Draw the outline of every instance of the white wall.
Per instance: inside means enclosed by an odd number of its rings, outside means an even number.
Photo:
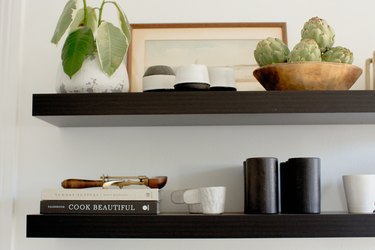
[[[341,175],[349,173],[372,173],[375,162],[375,125],[287,126],[177,127],[89,128],[57,128],[31,116],[31,97],[33,93],[54,92],[55,77],[60,51],[49,42],[57,19],[66,1],[18,0],[25,5],[24,26],[21,34],[24,38],[20,49],[22,65],[17,73],[21,79],[18,89],[18,115],[17,131],[10,141],[17,141],[17,148],[12,152],[16,154],[18,175],[14,183],[18,189],[15,198],[15,230],[14,239],[10,239],[14,250],[64,249],[143,248],[166,249],[226,249],[234,246],[238,249],[334,249],[373,249],[375,239],[271,239],[209,240],[145,240],[25,239],[25,215],[39,212],[39,199],[41,188],[58,187],[61,180],[70,177],[96,178],[105,173],[116,175],[169,175],[169,183],[164,189],[162,211],[185,211],[184,207],[174,205],[169,202],[169,193],[173,190],[189,187],[213,185],[226,185],[228,189],[227,211],[243,211],[242,189],[242,161],[248,157],[261,156],[276,156],[281,161],[297,156],[316,156],[322,158],[322,211],[346,211],[341,181]],[[375,47],[374,21],[369,18],[375,8],[375,3],[368,0],[351,1],[325,0],[308,1],[286,0],[253,1],[245,0],[192,0],[188,1],[164,0],[155,1],[137,0],[120,0],[120,4],[124,7],[131,23],[218,22],[287,22],[289,44],[294,45],[299,39],[299,32],[304,22],[314,15],[326,18],[336,31],[337,42],[350,48],[355,54],[355,64],[362,67],[366,58],[370,56]],[[353,89],[364,89],[363,76]],[[13,109],[17,104],[11,103]]]
[[[18,94],[18,85],[21,78],[19,72],[19,68],[21,68],[21,52],[20,48],[22,32],[20,28],[22,21],[23,12],[22,3],[19,1],[0,1],[0,34],[2,34],[0,40],[0,135],[0,249],[11,249],[13,244],[14,234],[14,206],[17,178],[17,154],[18,150],[17,145],[18,134],[17,117],[17,112],[18,104],[17,100]]]

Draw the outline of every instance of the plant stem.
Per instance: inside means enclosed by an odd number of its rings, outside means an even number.
[[[84,17],[83,22],[85,27],[87,24],[87,5],[86,0],[83,0],[84,12]]]
[[[98,26],[99,27],[102,21],[102,15],[104,6],[106,2],[107,1],[103,0],[99,10]]]

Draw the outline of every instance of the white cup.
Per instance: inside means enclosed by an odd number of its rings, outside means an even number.
[[[195,189],[190,189],[185,191],[183,196],[185,203],[190,205],[197,204],[201,204],[203,214],[220,214],[224,212],[225,207],[225,203],[226,187],[220,186],[216,187],[203,187]]]
[[[200,83],[209,84],[209,78],[208,69],[206,65],[196,64],[190,64],[192,65],[187,65],[179,67],[176,72],[176,78],[175,80],[176,84],[189,83]]]
[[[343,181],[344,187],[348,210],[349,213],[373,213],[375,209],[375,175],[343,175]]]
[[[192,213],[215,214],[219,214],[224,213],[225,205],[226,191],[226,187],[220,186],[215,187],[204,187],[193,189],[181,190],[172,192],[171,198],[173,203],[180,204],[184,203],[188,205],[189,212]]]
[[[234,71],[232,68],[226,67],[211,67],[207,70],[209,70],[210,86],[211,88],[218,87],[228,87],[235,88],[236,86],[235,80]]]

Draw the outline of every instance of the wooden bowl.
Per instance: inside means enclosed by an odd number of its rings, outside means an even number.
[[[266,90],[349,90],[362,73],[362,69],[353,65],[340,63],[320,62],[300,62],[298,63],[282,63],[269,65],[258,68],[252,73],[255,77]]]

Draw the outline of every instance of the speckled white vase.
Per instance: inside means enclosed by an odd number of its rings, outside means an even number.
[[[70,79],[63,70],[62,64],[60,63],[57,74],[56,89],[56,93],[92,93],[129,92],[129,83],[128,74],[125,65],[121,65],[111,76],[106,75],[101,69],[100,65],[99,60],[96,56],[91,56],[85,60],[80,70]]]

